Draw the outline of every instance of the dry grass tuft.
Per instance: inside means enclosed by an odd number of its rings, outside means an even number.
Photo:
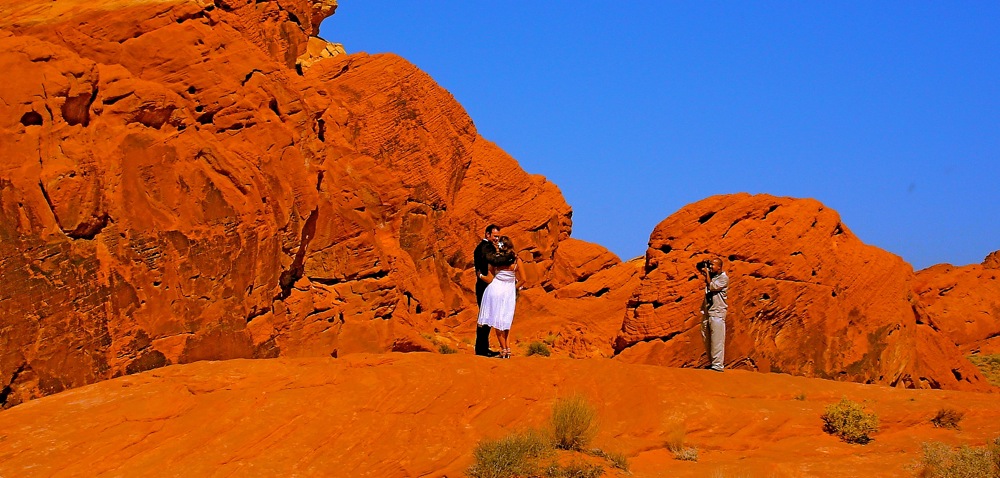
[[[560,449],[580,451],[589,444],[597,430],[596,417],[596,411],[583,396],[575,395],[570,397],[558,400],[553,406],[551,421],[553,436],[554,446]]]
[[[575,460],[567,465],[561,466],[556,463],[552,463],[545,471],[544,476],[547,478],[600,478],[604,473],[604,468],[600,465],[581,462]]]
[[[959,423],[964,416],[964,412],[959,411],[951,408],[941,408],[931,420],[934,427],[941,428],[954,429],[956,430],[960,428]]]
[[[590,454],[607,460],[613,467],[621,470],[627,473],[630,473],[630,468],[628,458],[626,454],[618,452],[607,452],[596,448],[589,451]]]
[[[512,434],[496,440],[483,440],[478,444],[473,453],[476,462],[466,471],[469,477],[476,478],[510,478],[534,475],[538,470],[538,460],[550,452],[548,442],[542,433],[534,430],[530,430],[525,432]]]
[[[958,448],[953,448],[941,442],[922,443],[923,457],[918,467],[918,476],[922,478],[995,478],[1000,477],[1000,437],[984,447],[971,447],[964,445]]]

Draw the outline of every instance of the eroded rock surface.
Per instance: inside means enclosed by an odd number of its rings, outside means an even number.
[[[1000,269],[993,264],[1000,256],[994,251],[981,265],[977,264],[958,267],[945,264],[936,265],[918,272],[914,284],[914,292],[933,318],[934,324],[947,334],[964,353],[1000,354]]]
[[[838,214],[815,200],[782,198],[765,195],[740,194],[708,198],[688,206],[661,222],[651,234],[643,278],[631,302],[615,346],[621,360],[677,366],[698,366],[706,363],[700,329],[700,309],[704,287],[694,264],[715,254],[724,259],[730,280],[727,325],[726,363],[732,367],[816,377],[919,388],[986,389],[990,387],[971,363],[961,356],[949,339],[932,325],[929,315],[912,292],[914,274],[911,267],[895,255],[862,243],[841,221]]]
[[[5,406],[86,383],[171,364],[211,359],[341,355],[354,352],[432,350],[424,331],[472,326],[475,318],[471,250],[489,222],[499,224],[518,243],[528,288],[552,290],[618,261],[607,257],[594,261],[556,258],[559,243],[570,236],[572,213],[555,184],[526,173],[500,148],[479,136],[472,121],[451,95],[414,66],[394,55],[347,55],[316,37],[320,21],[337,9],[332,0],[92,1],[1,0],[0,5],[0,68],[8,73],[0,84],[0,240],[0,325],[4,344],[0,352],[0,405]]]

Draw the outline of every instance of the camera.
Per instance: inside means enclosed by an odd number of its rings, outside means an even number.
[[[708,270],[711,264],[711,260],[702,260],[696,264],[696,268],[699,270]]]

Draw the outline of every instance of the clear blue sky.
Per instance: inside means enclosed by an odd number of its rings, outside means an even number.
[[[590,1],[479,1],[341,0],[337,13],[322,24],[321,36],[344,45],[348,52],[394,52],[429,73],[467,109],[481,134],[514,156],[527,172],[542,174],[559,185],[574,211],[574,237],[602,244],[625,259],[644,254],[652,227],[685,205],[711,195],[742,192],[816,198],[835,210],[862,240],[899,255],[919,269],[945,261],[956,265],[980,263],[1000,242],[1000,2],[914,1],[890,2]]]

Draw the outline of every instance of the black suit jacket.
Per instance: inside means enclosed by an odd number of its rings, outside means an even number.
[[[477,274],[476,291],[477,304],[481,306],[483,295],[489,283],[479,278],[479,275],[485,275],[489,273],[489,266],[496,252],[495,246],[489,240],[483,240],[476,248],[474,252],[474,263]]]
[[[475,268],[478,274],[485,275],[489,273],[489,267],[492,256],[496,253],[496,249],[492,242],[484,239],[479,243],[474,252],[474,262]]]

